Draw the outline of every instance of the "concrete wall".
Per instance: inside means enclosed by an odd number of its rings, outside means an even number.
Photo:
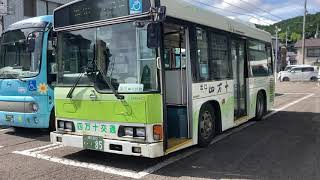
[[[318,58],[320,62],[320,56],[319,58],[315,57],[316,58],[312,57],[307,57],[307,49],[306,47],[305,56],[305,64],[312,65],[314,65],[314,62],[318,61],[317,60]],[[297,51],[297,57],[296,57],[298,64],[303,64],[302,48],[298,48]]]
[[[24,1],[22,0],[8,0],[9,11],[10,10],[11,10],[10,14],[3,17],[3,26],[5,30],[9,25],[21,20],[29,18],[31,17],[28,17],[24,16]],[[46,3],[47,2],[49,2],[61,4],[65,4],[69,2],[71,2],[74,0],[37,0],[37,16],[46,15],[47,15],[47,8]],[[52,12],[49,12],[48,14],[52,14]]]

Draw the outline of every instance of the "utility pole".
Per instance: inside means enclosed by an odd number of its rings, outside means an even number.
[[[303,31],[302,46],[302,56],[303,64],[305,64],[305,33],[306,23],[307,7],[307,0],[305,0],[304,6],[304,10],[303,25]]]
[[[276,37],[275,52],[275,59],[274,66],[274,70],[276,73],[275,74],[278,72],[278,68],[277,70],[278,64],[278,47],[279,49],[278,45],[279,47],[278,40],[278,34],[279,30],[277,26],[276,27],[276,31],[275,29],[276,33]],[[277,75],[275,78],[275,81],[277,81]]]
[[[320,38],[319,35],[319,24],[317,24],[317,28],[315,38]]]
[[[289,29],[289,27],[288,25],[286,32],[286,48],[288,48],[288,35],[289,31],[288,33]]]

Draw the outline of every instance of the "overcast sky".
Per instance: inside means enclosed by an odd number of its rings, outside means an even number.
[[[222,14],[231,18],[236,18],[253,23],[267,25],[265,24],[270,24],[286,19],[294,17],[303,15],[304,4],[304,0],[184,0],[207,8],[212,10],[220,14]],[[320,0],[308,0],[308,12],[311,13],[320,12]],[[247,15],[240,15],[245,14]]]

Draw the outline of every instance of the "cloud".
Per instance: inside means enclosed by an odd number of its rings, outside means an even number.
[[[294,17],[303,15],[303,2],[299,0],[245,0],[184,0],[198,5],[210,10],[228,17],[234,17],[234,18],[253,23],[258,24],[266,25],[275,23],[282,20]],[[320,10],[320,0],[308,0],[308,11],[312,13],[319,12]]]

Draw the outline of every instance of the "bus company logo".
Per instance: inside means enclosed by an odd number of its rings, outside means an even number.
[[[41,94],[46,94],[48,90],[48,86],[44,83],[41,83],[38,88],[38,92]]]
[[[84,123],[80,122],[76,124],[76,129],[79,131],[92,132],[96,133],[109,134],[116,134],[116,126],[114,125],[110,125],[94,123],[95,124],[88,123]]]
[[[218,94],[227,93],[229,88],[229,85],[227,80],[226,83],[220,82],[212,84],[201,84],[200,86],[200,90],[202,93],[206,93],[213,94],[213,93]]]

